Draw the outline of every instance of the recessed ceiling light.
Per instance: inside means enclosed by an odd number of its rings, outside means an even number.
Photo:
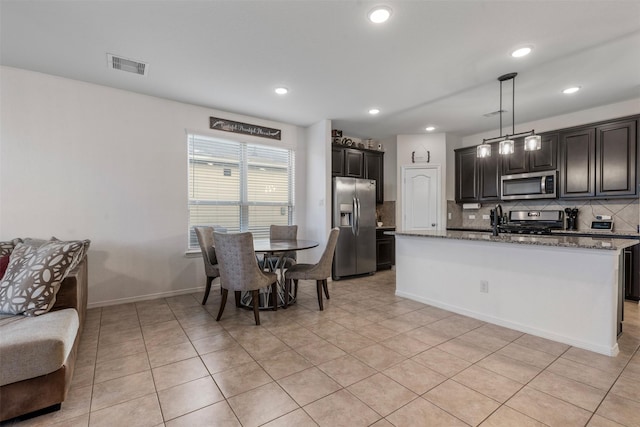
[[[368,17],[371,22],[377,24],[386,22],[390,18],[391,14],[391,9],[386,6],[378,6],[373,9],[369,12]]]
[[[563,90],[562,93],[567,94],[571,94],[575,93],[581,89],[581,87],[577,86],[573,86],[575,87],[570,87]]]
[[[380,110],[376,108],[373,108],[369,110],[369,114],[374,115],[379,114]]]
[[[511,53],[511,56],[517,58],[525,56],[529,54],[532,50],[532,48],[530,47],[524,47],[516,50]]]
[[[288,93],[288,89],[285,87],[278,87],[275,89],[275,93],[280,95],[284,95]]]
[[[425,130],[430,132],[436,129],[435,128],[434,126],[429,126],[425,128]]]

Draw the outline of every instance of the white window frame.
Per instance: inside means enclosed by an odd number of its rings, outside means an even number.
[[[252,231],[257,238],[268,238],[269,232],[269,224],[249,230],[250,219],[249,215],[250,207],[259,206],[279,206],[286,210],[287,224],[292,225],[295,208],[295,150],[287,147],[275,147],[271,145],[242,142],[189,132],[187,136],[187,153],[188,185],[187,193],[188,207],[187,252],[200,250],[192,227],[200,225],[217,226],[215,219],[212,223],[202,224],[192,224],[191,209],[195,206],[211,205],[224,206],[239,206],[238,228],[227,230],[232,232],[243,231]],[[239,192],[240,198],[236,201],[228,201],[197,199],[191,198],[194,171],[192,167],[195,158],[192,146],[197,141],[208,141],[236,145],[240,148],[239,165]],[[264,150],[270,149],[287,152],[288,161],[287,172],[288,199],[286,203],[250,201],[248,199],[248,188],[249,184],[248,173],[249,169],[248,152],[255,147]]]

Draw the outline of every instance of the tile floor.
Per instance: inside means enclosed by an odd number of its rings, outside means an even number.
[[[318,312],[314,283],[301,281],[298,304],[288,309],[261,313],[262,326],[256,328],[250,311],[235,308],[231,297],[221,323],[214,320],[219,304],[219,291],[214,289],[206,306],[200,306],[201,294],[196,294],[89,310],[70,395],[60,411],[9,425],[111,426],[377,426],[640,426],[640,313],[637,305],[626,303],[627,319],[619,357],[611,358],[517,332],[395,296],[395,273],[389,270],[370,277],[330,283],[331,300],[325,303],[325,312]]]

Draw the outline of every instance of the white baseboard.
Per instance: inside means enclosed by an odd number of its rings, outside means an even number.
[[[617,343],[611,348],[580,340],[541,329],[489,315],[470,310],[443,302],[422,297],[414,294],[401,291],[396,291],[396,295],[402,297],[446,310],[452,312],[504,327],[566,344],[587,350],[614,357],[619,353],[619,348]]]
[[[199,287],[156,293],[133,297],[122,298],[104,301],[101,301],[87,304],[88,309],[103,307],[122,304],[138,302],[162,298],[164,298],[204,291],[205,287],[201,286]]]

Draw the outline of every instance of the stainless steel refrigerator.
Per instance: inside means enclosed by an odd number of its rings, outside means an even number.
[[[332,279],[337,280],[349,276],[368,274],[373,274],[376,270],[376,180],[341,177],[333,177],[333,227],[340,227],[340,232],[333,262]]]

